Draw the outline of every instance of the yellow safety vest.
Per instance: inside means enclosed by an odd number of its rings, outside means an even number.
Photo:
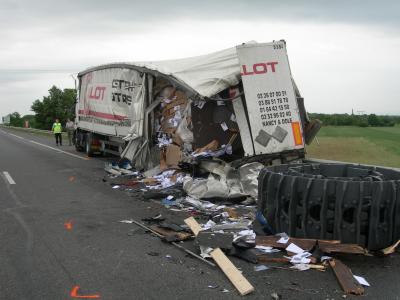
[[[62,127],[61,123],[54,123],[52,129],[54,133],[61,133],[62,131]]]

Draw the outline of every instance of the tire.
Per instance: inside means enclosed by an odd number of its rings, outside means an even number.
[[[88,157],[92,157],[93,156],[92,141],[92,135],[91,133],[87,133],[86,135],[85,144],[85,150],[86,154]]]
[[[335,239],[340,240],[344,243],[355,243],[372,250],[379,250],[391,245],[400,239],[400,172],[393,169],[349,164],[295,164],[266,167],[259,174],[259,193],[258,208],[263,213],[272,229],[277,232],[286,232],[289,236],[305,238],[328,239]]]
[[[74,144],[76,151],[81,152],[83,152],[85,150],[83,146],[82,147],[82,142],[83,136],[81,132],[77,131],[75,134],[74,139]]]

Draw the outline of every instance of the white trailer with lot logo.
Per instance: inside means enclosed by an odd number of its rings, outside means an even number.
[[[310,143],[321,125],[317,122],[310,122],[307,117],[303,101],[291,75],[285,41],[278,41],[270,43],[249,43],[202,56],[167,61],[147,62],[117,63],[98,66],[79,73],[79,96],[76,107],[76,149],[85,151],[89,155],[98,152],[110,152],[129,159],[139,169],[145,169],[158,164],[170,166],[190,155],[207,152],[230,161],[246,161],[261,160],[268,164],[277,159],[283,162],[304,157],[305,144]]]

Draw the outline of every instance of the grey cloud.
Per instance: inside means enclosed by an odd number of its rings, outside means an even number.
[[[58,25],[71,20],[84,31],[86,26],[114,23],[123,23],[139,21],[148,21],[150,26],[152,22],[160,22],[166,24],[171,20],[185,18],[221,20],[225,19],[248,20],[280,20],[320,22],[339,22],[369,24],[377,24],[387,26],[394,26],[400,23],[399,13],[400,9],[400,2],[395,0],[391,1],[352,0],[354,1],[300,0],[274,1],[270,0],[219,0],[185,1],[181,0],[159,1],[152,0],[140,1],[118,0],[111,1],[99,0],[42,0],[38,1],[24,0],[5,1],[1,6],[0,21],[9,22],[19,26],[29,24],[38,25],[48,21]]]

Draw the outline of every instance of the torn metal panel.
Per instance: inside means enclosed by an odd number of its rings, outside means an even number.
[[[240,132],[241,142],[243,146],[244,152],[246,156],[255,154],[253,143],[253,139],[252,137],[246,112],[244,107],[242,98],[238,98],[232,101],[235,114],[236,118],[236,120],[240,129]]]
[[[255,199],[258,199],[258,176],[264,165],[258,162],[252,162],[254,163],[249,163],[244,165],[239,168],[240,180],[240,184],[242,188],[242,192],[245,194],[249,195]]]
[[[232,241],[233,243],[233,234],[229,233],[212,232],[208,231],[202,231],[197,235],[196,240],[201,246],[205,247],[218,248],[227,249],[231,249],[233,246]]]

